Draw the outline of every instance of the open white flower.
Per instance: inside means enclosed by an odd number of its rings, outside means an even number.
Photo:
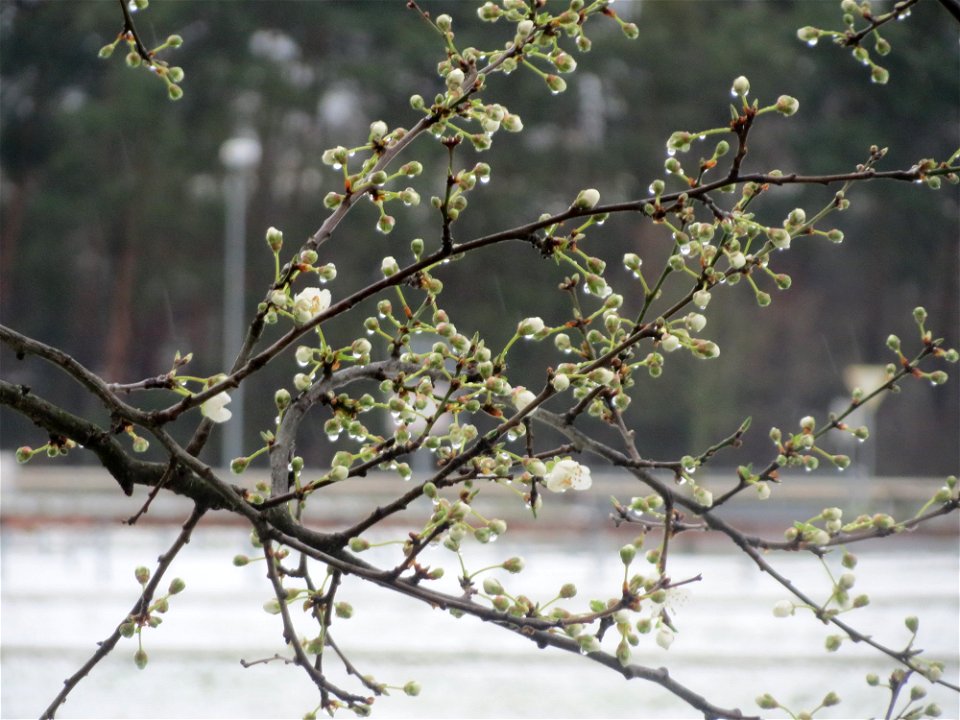
[[[571,459],[567,458],[556,462],[545,478],[546,487],[553,492],[564,492],[569,489],[580,490],[586,490],[592,486],[591,472],[589,468]]]
[[[231,411],[225,407],[231,400],[230,396],[225,392],[220,392],[202,403],[200,407],[202,414],[206,417],[217,423],[223,423],[230,419],[232,415]]]
[[[305,324],[309,322],[329,307],[331,300],[331,295],[329,290],[311,287],[303,290],[294,297],[293,308],[294,320],[299,324]]]

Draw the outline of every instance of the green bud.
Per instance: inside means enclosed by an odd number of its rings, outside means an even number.
[[[175,84],[169,84],[167,87],[168,97],[172,100],[177,100],[181,99],[183,95],[183,91],[181,87]]]
[[[420,684],[415,681],[408,681],[403,687],[403,691],[406,695],[411,696],[417,696],[421,692],[421,688]]]
[[[130,638],[135,634],[136,628],[136,624],[133,622],[128,620],[121,624],[118,629],[122,637],[126,638]]]
[[[886,84],[889,79],[889,71],[882,67],[877,65],[874,65],[871,70],[871,81],[877,84]]]
[[[232,561],[234,566],[241,567],[247,565],[250,561],[250,557],[240,554],[234,556]]]
[[[346,602],[337,602],[334,606],[336,616],[342,619],[348,619],[352,617],[354,611],[352,606]]]
[[[826,638],[825,645],[826,649],[830,652],[834,652],[839,649],[841,645],[843,640],[842,636],[838,635],[831,635]]]
[[[566,89],[566,82],[559,76],[552,74],[548,74],[545,78],[546,83],[552,94],[558,94],[564,92]]]
[[[756,698],[756,702],[759,707],[763,709],[775,709],[779,707],[779,704],[772,695],[766,693]]]
[[[180,578],[174,578],[171,582],[168,589],[169,594],[174,595],[179,593],[183,591],[186,586],[185,581]]]
[[[370,543],[365,539],[359,537],[355,537],[350,539],[348,544],[351,551],[359,553],[369,549]]]
[[[904,623],[908,630],[912,633],[916,634],[918,630],[919,625],[919,621],[917,616],[909,616],[905,619]]]
[[[250,461],[248,457],[239,457],[232,460],[230,467],[232,473],[237,474],[243,473],[249,465]]]
[[[149,581],[151,575],[151,571],[147,568],[143,566],[138,566],[135,571],[135,578],[139,584],[144,585]]]
[[[512,557],[502,563],[501,567],[511,573],[515,574],[521,572],[524,566],[524,562],[522,558],[518,557]]]
[[[483,582],[483,589],[486,594],[495,596],[504,594],[504,589],[501,583],[496,578],[488,577]]]
[[[799,110],[799,103],[797,99],[787,95],[781,95],[778,99],[775,107],[778,112],[785,116],[792,116]]]
[[[822,706],[827,707],[839,704],[841,701],[839,696],[835,692],[831,691],[826,695],[822,701]]]
[[[111,57],[115,48],[115,44],[109,44],[100,48],[98,53],[98,57],[105,59]]]
[[[148,657],[146,652],[141,648],[136,651],[134,657],[134,661],[138,669],[144,669],[148,662]]]

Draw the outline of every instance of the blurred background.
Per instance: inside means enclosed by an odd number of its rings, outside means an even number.
[[[183,100],[168,102],[162,83],[123,67],[122,52],[105,62],[96,53],[121,27],[119,8],[108,2],[61,3],[23,0],[0,5],[2,235],[0,273],[3,324],[65,350],[110,381],[130,382],[167,371],[175,352],[194,352],[194,375],[222,371],[226,216],[239,212],[246,225],[244,315],[252,313],[273,275],[262,233],[272,224],[286,232],[285,254],[315,230],[327,214],[320,201],[340,180],[319,158],[325,147],[362,144],[373,118],[409,128],[419,116],[407,104],[411,92],[433,97],[441,82],[434,70],[441,53],[439,37],[400,2],[155,3],[136,20],[148,47],[178,32],[185,44],[165,57],[186,70]],[[786,93],[801,100],[795,117],[765,116],[752,133],[747,171],[845,172],[866,158],[871,143],[891,148],[883,169],[906,168],[922,157],[946,158],[958,145],[957,26],[932,2],[889,30],[891,83],[872,85],[866,69],[828,41],[810,49],[794,36],[800,25],[840,26],[839,4],[827,2],[635,2],[616,3],[617,13],[641,27],[639,41],[627,41],[615,23],[601,17],[587,26],[594,44],[562,95],[551,96],[533,72],[494,78],[486,95],[522,116],[526,129],[521,135],[497,134],[492,151],[479,155],[464,147],[458,163],[491,162],[494,182],[471,194],[471,205],[454,227],[460,241],[564,208],[581,187],[598,187],[604,202],[636,199],[662,171],[665,138],[675,129],[701,129],[725,123],[731,78],[745,73],[761,103]],[[761,311],[746,283],[714,297],[706,333],[722,347],[720,360],[705,363],[675,354],[661,379],[644,383],[629,413],[645,455],[665,459],[700,451],[753,415],[755,428],[737,462],[770,460],[769,426],[791,427],[806,413],[821,417],[849,392],[842,375],[850,364],[891,362],[884,340],[892,331],[916,347],[911,308],[926,305],[934,333],[958,342],[958,195],[953,185],[936,192],[908,184],[872,182],[851,191],[852,209],[827,220],[847,235],[842,246],[806,238],[775,258],[774,268],[794,277],[791,290],[774,293],[774,307]],[[563,272],[519,244],[498,246],[443,271],[445,307],[462,333],[482,332],[496,348],[524,316],[541,314],[548,323],[566,319],[567,299],[555,289]],[[955,473],[958,459],[958,394],[954,380],[939,390],[918,382],[876,408],[871,462],[882,475]],[[431,165],[413,184],[425,199],[422,207],[398,212],[398,228],[388,237],[374,231],[376,212],[365,203],[354,211],[320,258],[337,264],[340,276],[330,287],[336,299],[376,278],[383,255],[406,258],[411,237],[437,243],[440,223],[426,200],[443,189],[443,166]],[[606,259],[616,288],[631,287],[619,260],[625,251],[637,252],[654,269],[671,250],[666,231],[634,216],[619,216],[591,235],[586,249]],[[35,361],[15,362],[3,348],[3,374],[85,413],[100,412],[75,383]],[[478,22],[473,4],[426,4],[426,10],[453,12],[459,45],[498,46],[510,30]],[[795,187],[765,196],[755,209],[771,225],[795,207],[820,208],[836,189]],[[537,364],[561,361],[550,343],[524,348],[530,360],[509,369],[513,383],[540,383]],[[251,380],[247,398],[290,385],[296,367],[291,356]],[[273,403],[247,402],[246,448],[273,422]],[[25,423],[3,411],[3,448],[41,443]],[[331,453],[318,420],[301,438],[299,452],[320,461]],[[351,319],[324,328],[334,342],[356,337],[372,302]],[[423,139],[406,158],[440,158],[436,144]],[[169,397],[137,399],[165,407]]]
[[[316,230],[327,215],[321,200],[341,179],[319,160],[326,147],[362,144],[372,119],[410,128],[418,118],[407,99],[439,92],[440,39],[400,0],[389,2],[160,2],[135,17],[148,47],[178,32],[185,44],[165,57],[185,69],[184,99],[172,104],[159,81],[96,54],[122,26],[115,2],[0,1],[0,321],[64,350],[111,382],[132,382],[168,371],[175,351],[194,353],[193,375],[224,371],[224,327],[236,289],[247,317],[262,298],[274,271],[262,234],[271,224],[285,231],[285,254]],[[581,188],[597,187],[604,203],[637,199],[663,171],[665,140],[674,129],[699,130],[725,123],[731,79],[745,73],[762,104],[788,93],[801,101],[798,116],[762,118],[752,133],[746,171],[846,172],[865,159],[872,144],[891,148],[881,169],[907,168],[922,157],[946,158],[960,141],[957,27],[934,2],[920,3],[909,20],[890,28],[889,85],[870,84],[867,70],[827,41],[811,49],[795,39],[798,26],[839,27],[839,2],[636,1],[615,3],[618,13],[641,28],[636,42],[601,17],[587,26],[594,43],[562,95],[552,96],[532,72],[493,78],[486,96],[523,117],[521,135],[499,134],[486,154],[462,148],[457,163],[490,162],[494,181],[475,191],[453,232],[462,241],[565,208]],[[848,368],[893,361],[884,339],[895,332],[909,349],[917,345],[911,310],[922,303],[934,333],[957,346],[960,209],[956,188],[872,182],[851,191],[852,208],[828,220],[847,235],[841,246],[804,238],[773,261],[794,283],[762,311],[746,283],[713,295],[706,335],[721,344],[722,356],[706,363],[674,353],[659,380],[641,378],[629,416],[643,454],[663,460],[701,451],[754,416],[743,450],[721,456],[710,480],[730,483],[732,465],[772,460],[769,426],[789,428],[808,413],[821,418],[849,397]],[[36,715],[134,601],[133,569],[166,549],[188,509],[180,498],[160,497],[136,532],[116,526],[144,502],[143,488],[128,499],[78,451],[62,464],[40,457],[24,468],[11,461],[14,447],[45,442],[42,432],[0,407],[2,499],[3,715]],[[63,716],[256,717],[303,714],[315,701],[314,690],[277,664],[242,671],[237,663],[282,651],[274,619],[258,609],[268,594],[261,567],[233,568],[232,554],[251,551],[245,530],[211,515],[176,566],[189,588],[161,631],[149,636],[150,671],[134,674],[129,641],[71,695]],[[422,698],[378,701],[380,717],[623,716],[682,717],[688,709],[663,692],[544,653],[465,621],[439,620],[436,611],[382,602],[364,584],[348,582],[345,590],[364,618],[342,635],[364,668],[386,682],[426,681]],[[876,715],[885,699],[863,682],[863,672],[888,673],[891,665],[855,647],[824,657],[823,637],[798,619],[776,620],[768,610],[784,593],[738,554],[720,554],[712,536],[684,533],[675,542],[675,573],[705,574],[680,617],[681,634],[668,657],[646,642],[640,663],[666,663],[698,691],[751,712],[753,695],[766,690],[799,707],[816,706],[829,684],[845,698],[834,717]],[[778,489],[769,503],[727,507],[728,517],[776,537],[789,522],[835,504],[854,512],[913,513],[958,466],[958,377],[939,389],[917,381],[868,410],[872,436],[863,446],[834,446],[858,461],[843,477],[829,468]],[[479,560],[497,563],[514,552],[533,558],[530,582],[548,598],[564,580],[579,583],[583,598],[602,597],[620,582],[617,550],[635,531],[609,523],[609,493],[626,500],[637,488],[594,467],[602,492],[550,498],[535,533],[524,509],[493,496],[488,514],[507,518],[512,532],[496,546],[477,547]],[[957,522],[951,517],[863,552],[864,627],[898,648],[905,642],[902,617],[923,607],[922,643],[957,677]],[[566,297],[555,290],[564,273],[520,244],[498,246],[442,269],[444,307],[464,335],[480,331],[495,348],[507,340],[520,318],[540,314],[549,324],[567,319]],[[428,167],[412,184],[426,202],[397,213],[398,226],[389,237],[375,231],[375,208],[360,204],[322,250],[321,262],[336,262],[335,300],[377,278],[383,255],[408,259],[410,238],[439,243],[440,225],[427,200],[444,188],[443,152],[425,139],[408,154]],[[616,289],[632,287],[619,258],[629,250],[655,269],[671,251],[666,231],[634,216],[618,216],[590,235],[585,248],[606,260]],[[20,360],[0,347],[1,376],[107,424],[102,410],[74,382],[35,359]],[[243,448],[249,453],[274,421],[273,393],[299,370],[290,353],[249,381]],[[335,487],[309,520],[319,527],[333,527],[397,493],[397,477],[370,476],[359,491]],[[473,3],[421,3],[428,11],[451,13],[460,46],[497,47],[512,35],[506,26],[480,24]],[[831,199],[834,188],[794,187],[764,196],[755,206],[767,224],[776,224],[796,205],[815,210]],[[508,373],[514,384],[543,382],[537,368],[562,361],[550,343],[526,344]],[[313,464],[332,454],[318,411],[302,428],[297,450]],[[779,566],[800,584],[830,590],[818,561],[790,555]],[[375,309],[371,300],[356,315],[323,328],[332,343],[349,343]],[[955,693],[937,694],[947,717],[958,713]],[[143,406],[167,406],[169,396],[137,395]],[[203,458],[220,460],[219,432]],[[628,312],[639,309],[639,292],[625,299]],[[262,479],[257,465],[242,480]]]

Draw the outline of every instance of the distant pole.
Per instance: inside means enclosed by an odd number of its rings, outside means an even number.
[[[221,145],[219,155],[227,172],[224,181],[225,219],[223,322],[223,370],[230,371],[242,344],[246,319],[244,306],[245,282],[246,209],[250,176],[260,162],[261,144],[252,132],[230,138]],[[221,467],[229,467],[231,460],[243,454],[244,409],[244,389],[242,385],[231,393],[232,418],[223,427]]]
[[[852,422],[854,418],[869,428],[871,439],[860,447],[855,447],[855,457],[858,467],[868,478],[873,479],[877,476],[876,457],[876,448],[878,435],[876,427],[876,411],[887,393],[883,393],[860,405],[850,417]],[[843,376],[845,384],[850,392],[859,389],[867,393],[874,391],[889,379],[886,373],[886,366],[879,364],[851,364],[844,369]]]

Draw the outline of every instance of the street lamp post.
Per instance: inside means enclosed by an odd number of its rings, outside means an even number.
[[[253,133],[249,132],[228,139],[220,146],[219,157],[227,172],[224,179],[225,219],[223,322],[223,368],[228,371],[232,368],[243,341],[245,320],[244,303],[245,294],[246,218],[247,197],[252,173],[259,164],[262,152],[260,143]],[[228,468],[231,460],[242,455],[244,423],[244,389],[242,385],[232,393],[231,408],[234,416],[224,426],[221,453],[221,465]]]

